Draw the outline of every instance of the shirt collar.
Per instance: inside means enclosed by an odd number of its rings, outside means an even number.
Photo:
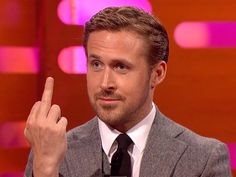
[[[113,143],[117,137],[120,133],[120,132],[115,129],[114,129],[106,124],[102,121],[99,118],[98,121],[99,128],[102,144],[103,149],[106,154],[107,155],[108,155],[111,148],[113,144]]]
[[[154,103],[152,103],[152,108],[148,115],[141,121],[129,130],[128,129],[127,133],[130,137],[134,143],[134,145],[136,145],[138,150],[141,152],[144,150],[146,144],[147,138],[151,128],[154,118],[155,118],[156,110]],[[117,137],[121,132],[120,132],[106,124],[102,121],[99,118],[98,121],[99,129],[101,137],[102,145],[104,152],[108,155],[112,146],[114,142]]]

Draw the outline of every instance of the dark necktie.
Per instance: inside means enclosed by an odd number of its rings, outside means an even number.
[[[131,167],[131,162],[130,155],[129,155],[127,150],[130,144],[133,143],[130,137],[126,134],[120,134],[116,139],[116,140],[118,144],[118,148],[117,150],[112,157],[111,164],[111,175],[116,176],[124,176],[131,177],[132,172]]]

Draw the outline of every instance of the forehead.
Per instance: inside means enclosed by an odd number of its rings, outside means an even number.
[[[143,37],[138,34],[139,33],[128,31],[114,31],[116,32],[111,31],[107,31],[103,30],[104,31],[100,31],[92,32],[90,35],[88,39],[87,50],[88,54],[92,52],[108,52],[106,53],[112,52],[119,53],[135,54],[135,53],[140,55],[142,53],[144,54],[146,50],[146,43]]]

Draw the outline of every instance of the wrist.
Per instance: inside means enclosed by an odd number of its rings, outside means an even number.
[[[33,173],[34,177],[58,177],[59,175],[59,165],[55,163],[48,161],[50,160],[45,160],[43,161],[34,159],[33,164]]]

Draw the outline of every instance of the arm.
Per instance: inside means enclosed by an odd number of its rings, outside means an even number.
[[[67,119],[61,116],[61,111],[59,105],[51,105],[51,103],[53,92],[53,85],[54,81],[53,78],[47,78],[44,90],[41,101],[36,102],[32,108],[27,120],[25,130],[25,135],[32,148],[33,156],[31,155],[27,166],[26,173],[31,174],[33,170],[34,177],[59,177],[59,167],[61,162],[64,157],[67,147],[66,133]],[[31,172],[28,170],[31,169]]]
[[[210,155],[209,156],[207,163],[201,176],[202,177],[232,177],[229,160],[229,157],[228,150],[225,144],[221,143],[217,143],[213,148]]]

